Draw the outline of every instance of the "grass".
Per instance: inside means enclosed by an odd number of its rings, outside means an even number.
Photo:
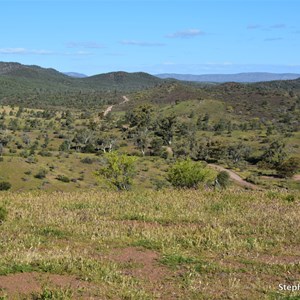
[[[20,273],[59,274],[63,276],[75,276],[79,280],[93,285],[93,296],[106,299],[195,299],[297,299],[295,294],[279,294],[278,284],[283,283],[289,284],[299,282],[299,197],[296,193],[275,190],[266,192],[258,191],[243,191],[232,188],[227,191],[216,192],[201,190],[180,191],[170,190],[135,192],[124,193],[92,190],[88,191],[46,193],[41,191],[17,193],[5,192],[0,193],[0,206],[4,206],[8,213],[6,220],[0,226],[1,245],[0,274],[5,275]],[[141,262],[114,260],[113,254],[116,248],[121,254],[131,247],[153,253],[159,257],[146,267],[151,275],[151,268],[160,268],[164,274],[161,278],[149,280],[144,276],[127,275],[133,270],[141,268]],[[48,295],[69,293],[66,285],[59,290],[55,287],[48,287]],[[44,298],[47,292],[43,291],[35,299],[53,299]],[[78,291],[74,290],[74,299],[80,296]],[[168,285],[174,295],[167,289]]]

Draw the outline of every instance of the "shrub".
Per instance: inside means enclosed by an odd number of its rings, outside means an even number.
[[[11,187],[11,183],[3,181],[4,182],[0,182],[0,191],[9,190]]]
[[[53,154],[49,151],[45,150],[42,150],[38,152],[39,155],[43,157],[51,157],[52,155]]]
[[[86,157],[82,159],[81,162],[82,163],[88,164],[92,164],[93,163],[93,159],[89,157]]]
[[[63,175],[59,175],[55,178],[58,180],[66,183],[70,182],[70,180],[67,176]]]
[[[186,159],[184,160],[179,160],[168,170],[167,179],[174,187],[181,188],[197,188],[200,182],[204,182],[207,177],[209,171],[201,164],[199,162],[195,162],[190,159]]]
[[[135,168],[134,164],[136,160],[136,157],[118,153],[119,152],[111,152],[105,154],[106,163],[105,167],[99,170],[98,174],[103,175],[109,182],[109,183],[115,187],[119,190],[129,190],[132,184],[132,181],[135,174]]]
[[[228,187],[228,186],[230,182],[230,177],[228,173],[229,172],[223,171],[221,171],[217,176],[215,181],[216,185],[221,186],[219,187],[224,188]]]
[[[44,169],[39,170],[38,173],[33,177],[40,179],[44,179],[46,177],[47,171]]]

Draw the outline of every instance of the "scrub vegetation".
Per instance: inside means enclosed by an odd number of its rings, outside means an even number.
[[[224,84],[202,84],[159,79],[148,74],[119,72],[78,79],[68,77],[54,70],[0,62],[0,299],[275,299],[299,299],[299,293],[279,290],[279,284],[295,285],[299,283],[300,242],[299,238],[300,96],[300,80],[280,81],[249,84],[228,83]]]

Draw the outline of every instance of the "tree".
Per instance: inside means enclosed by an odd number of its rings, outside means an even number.
[[[133,179],[135,174],[135,165],[136,157],[118,153],[114,151],[115,152],[105,153],[106,166],[100,169],[98,173],[99,175],[103,175],[109,182],[109,183],[115,187],[119,190],[129,190],[132,184]]]
[[[65,140],[59,147],[59,151],[66,152],[70,150],[71,146],[71,142],[69,140]]]
[[[137,107],[132,111],[127,113],[126,116],[126,121],[130,123],[130,127],[132,127],[136,126],[139,128],[148,128],[152,121],[152,116],[154,109],[152,105],[148,104],[144,104]]]
[[[205,181],[210,171],[204,167],[201,163],[192,161],[191,159],[186,159],[184,160],[178,160],[174,165],[169,168],[167,175],[167,179],[174,187],[181,188],[197,188],[201,182]]]
[[[163,147],[163,141],[162,139],[158,137],[154,137],[151,141],[150,145],[151,151],[151,155],[158,156],[160,156],[163,152],[162,145]]]
[[[146,152],[146,151],[149,145],[150,140],[149,137],[149,132],[147,128],[139,130],[135,138],[135,143],[138,148],[141,152],[144,157]]]
[[[96,145],[97,149],[101,149],[104,153],[113,151],[115,146],[116,146],[117,140],[117,136],[113,134],[104,132],[99,135],[96,142],[97,146]]]
[[[284,161],[276,168],[277,174],[281,177],[289,178],[296,174],[297,172],[300,168],[300,159],[297,157],[292,157]]]
[[[243,160],[247,160],[249,157],[252,149],[248,146],[244,144],[241,142],[237,143],[239,144],[230,145],[227,150],[227,155],[230,160],[235,164]]]
[[[174,133],[176,122],[176,117],[175,115],[171,115],[166,117],[160,118],[157,122],[157,126],[156,135],[161,137],[163,140],[165,145],[171,145],[172,143]]]
[[[274,140],[276,141],[273,141],[267,149],[266,149],[261,158],[264,162],[268,163],[271,167],[275,168],[282,164],[287,155],[287,154],[285,151],[285,143],[279,140]]]

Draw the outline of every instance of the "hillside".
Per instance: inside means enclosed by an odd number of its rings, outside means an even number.
[[[271,81],[278,80],[290,80],[299,78],[300,74],[288,73],[276,74],[278,73],[256,72],[252,72],[248,73],[228,74],[211,74],[203,75],[181,74],[159,74],[155,76],[164,79],[171,78],[184,81],[207,82],[216,82],[220,83],[229,82],[246,82],[244,83],[251,82]]]
[[[113,72],[92,76],[82,79],[82,82],[94,87],[98,87],[110,89],[115,89],[124,91],[139,90],[152,87],[156,85],[160,84],[164,81],[156,77],[146,73],[141,72],[129,73],[120,71],[118,72]]]
[[[162,83],[164,81],[146,73],[135,73],[117,72],[99,75],[83,78],[73,78],[57,71],[53,69],[47,69],[36,66],[27,66],[17,63],[0,63],[0,101],[4,104],[15,104],[30,107],[62,106],[73,107],[99,106],[100,105],[118,102],[123,93],[151,88]]]

